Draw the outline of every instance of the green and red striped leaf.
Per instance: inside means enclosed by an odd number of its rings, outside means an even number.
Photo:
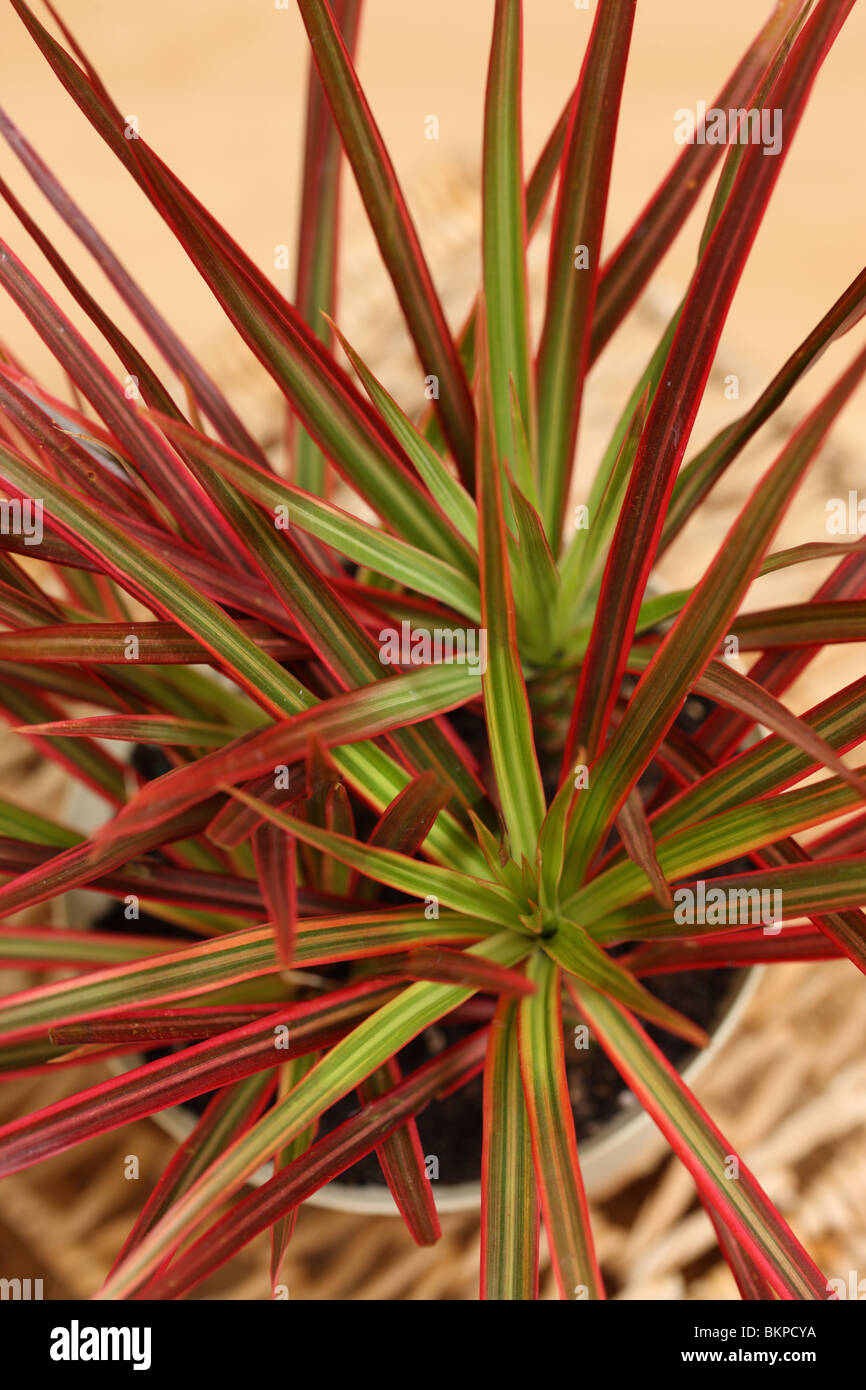
[[[484,1074],[484,1091],[481,1206],[481,1299],[493,1300],[534,1300],[538,1293],[539,1251],[539,1209],[528,1117],[522,1082],[518,1049],[518,1005],[502,1000],[491,1024]]]
[[[561,973],[556,964],[539,951],[530,960],[526,969],[537,988],[537,993],[519,1004],[519,1050],[520,1066],[539,1196],[560,1298],[605,1298],[604,1289],[590,1227],[589,1214],[580,1170],[574,1124],[566,1077],[561,1002]]]
[[[782,1299],[827,1299],[827,1284],[823,1276],[737,1155],[703,1110],[700,1103],[640,1026],[613,1002],[577,984],[571,988],[576,1004],[621,1074],[644,1105],[694,1179],[703,1200],[708,1203]]]

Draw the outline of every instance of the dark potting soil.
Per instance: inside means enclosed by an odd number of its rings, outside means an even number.
[[[464,1087],[441,1100],[432,1101],[416,1120],[429,1175],[448,1185],[479,1181],[481,1168],[483,1080],[479,1075]],[[613,1118],[628,1114],[639,1104],[601,1048],[594,1044],[567,1063],[568,1084],[578,1143],[600,1132]],[[721,969],[655,977],[646,983],[651,992],[698,1022],[709,1032],[721,1021],[741,971]],[[428,1029],[398,1054],[403,1071],[411,1070],[473,1030],[471,1025],[451,1025],[445,1022]],[[647,1029],[665,1056],[681,1070],[696,1052],[690,1044],[648,1024]],[[357,1186],[384,1182],[375,1153],[370,1153],[340,1176],[339,1182]],[[347,1096],[323,1118],[322,1132],[328,1131],[359,1110],[354,1096]]]
[[[423,1151],[431,1176],[448,1185],[478,1181],[481,1167],[483,1081],[479,1075],[459,1090],[431,1104],[416,1118]],[[601,1048],[592,1042],[587,1049],[576,1050],[567,1063],[568,1084],[578,1142],[600,1132],[609,1122],[632,1111],[639,1104]],[[711,1033],[724,1016],[742,971],[731,968],[653,976],[644,982],[654,995],[683,1013]],[[452,1024],[446,1020],[427,1029],[397,1054],[402,1073],[413,1071],[444,1049],[472,1033],[480,1024]],[[127,921],[120,903],[112,905],[94,925],[100,931],[190,938],[190,932],[143,913],[137,921]],[[693,1045],[647,1023],[647,1031],[671,1063],[681,1070],[697,1052]],[[338,1181],[353,1185],[383,1184],[384,1180],[374,1151],[343,1173]],[[331,1108],[321,1119],[319,1135],[329,1132],[360,1109],[354,1091]],[[213,1095],[209,1093],[190,1100],[182,1107],[198,1118]],[[144,1055],[149,1062],[178,1049],[150,1049]]]

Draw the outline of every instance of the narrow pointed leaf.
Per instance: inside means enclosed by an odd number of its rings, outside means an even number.
[[[391,887],[424,899],[432,895],[457,911],[505,926],[517,926],[517,909],[506,892],[494,883],[481,881],[447,868],[415,860],[398,852],[361,843],[323,829],[255,800],[237,787],[232,793],[242,801],[255,806],[265,818],[317,849],[334,856],[351,867]]]
[[[665,637],[631,699],[621,724],[591,769],[592,794],[578,802],[569,830],[569,849],[575,848],[568,881],[576,887],[617,810],[669,728],[693,680],[699,676],[738,608],[797,486],[834,420],[866,372],[866,354],[864,350],[796,432],[748,501],[671,631]],[[603,624],[596,622],[588,661],[592,660]],[[612,639],[605,624],[606,641]]]
[[[600,0],[580,79],[578,95],[564,151],[559,196],[554,217],[546,309],[538,360],[539,465],[542,513],[552,548],[558,549],[575,448],[584,376],[588,365],[592,319],[600,269],[602,237],[614,143],[636,0]]]
[[[626,650],[630,645],[649,574],[653,566],[667,507],[733,294],[781,168],[790,149],[813,81],[850,9],[848,0],[819,0],[767,96],[766,105],[783,113],[785,141],[777,157],[768,160],[758,146],[737,147],[742,154],[734,183],[691,284],[659,386],[647,417],[605,570],[587,662],[600,662],[611,649],[621,654],[605,681],[598,739],[588,752],[593,759],[602,745],[609,715],[619,691]],[[576,879],[585,866],[586,856],[574,871]],[[606,796],[593,794],[594,805],[603,803]]]
[[[293,837],[268,822],[258,827],[253,836],[253,849],[260,886],[268,915],[273,924],[277,955],[280,965],[287,969],[291,966],[298,911],[295,842]]]
[[[335,309],[341,151],[340,139],[314,61],[310,55],[308,66],[304,167],[301,195],[294,303],[309,326],[326,345],[330,345],[330,331],[323,317],[323,311],[331,315]],[[294,436],[292,456],[294,479],[298,486],[314,494],[325,495],[326,461],[315,443],[302,428]],[[333,12],[349,54],[353,55],[357,40],[362,0],[334,0]]]
[[[299,0],[299,8],[310,39],[312,51],[373,229],[424,371],[439,378],[438,412],[465,481],[471,482],[474,453],[474,421],[470,390],[391,161],[354,70],[349,54],[324,0]]]
[[[212,1162],[214,1157],[255,1119],[265,1101],[272,1082],[268,1075],[255,1074],[224,1088],[215,1095],[190,1135],[182,1143],[155,1186],[119,1252],[115,1265],[125,1258],[150,1228]]]
[[[653,995],[626,969],[599,947],[598,941],[588,934],[580,924],[563,918],[554,934],[545,938],[543,944],[545,952],[570,975],[577,977],[634,1010],[657,1025],[699,1046],[705,1045],[707,1039],[705,1031],[683,1014],[667,1005]]]
[[[728,1177],[732,1147],[707,1116],[692,1093],[638,1024],[613,1002],[577,984],[571,988],[576,1002],[606,1051],[694,1178],[703,1199],[709,1203],[732,1235],[743,1246],[780,1297],[788,1299],[826,1299],[828,1289],[824,1278],[741,1160],[737,1164],[738,1177]]]
[[[605,1298],[604,1289],[590,1229],[589,1214],[580,1170],[574,1126],[566,1078],[560,990],[560,972],[556,965],[541,953],[535,953],[528,965],[529,976],[537,984],[537,994],[519,1004],[519,1052],[521,1073],[539,1195],[560,1298]]]
[[[427,1174],[421,1142],[414,1119],[410,1119],[376,1146],[381,1169],[395,1202],[415,1243],[420,1246],[432,1246],[441,1236],[441,1230],[433,1194],[432,1184]],[[362,1101],[369,1103],[394,1091],[403,1080],[399,1065],[393,1057],[363,1082],[358,1089]]]
[[[0,1000],[0,1030],[5,1037],[39,1034],[65,1020],[123,1013],[138,1006],[209,993],[231,983],[280,972],[270,926],[231,934],[189,947],[169,949],[165,954],[27,990]],[[296,943],[295,967],[302,968],[337,960],[392,954],[428,941],[476,941],[491,933],[490,925],[442,909],[438,920],[428,922],[417,908],[379,913],[308,919],[299,924]]]
[[[491,1025],[484,1077],[484,1131],[482,1157],[481,1219],[481,1299],[532,1300],[538,1297],[538,1256],[539,1208],[527,1111],[523,1092],[518,1051],[518,1005],[502,1000]]]
[[[487,643],[487,663],[482,678],[486,724],[492,760],[513,856],[518,862],[522,853],[534,859],[537,837],[545,812],[544,796],[534,743],[529,706],[517,648],[515,615],[502,500],[500,468],[495,456],[489,378],[485,358],[479,376],[480,401],[476,474],[480,533],[482,621]]]
[[[490,367],[493,426],[499,458],[512,458],[512,471],[519,477],[513,452],[511,388],[512,382],[529,440],[534,441],[534,387],[531,374],[525,253],[526,233],[521,130],[522,0],[496,0],[485,109],[483,173],[483,279]]]

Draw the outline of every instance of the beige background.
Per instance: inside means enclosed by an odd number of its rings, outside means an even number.
[[[142,133],[287,293],[294,276],[274,270],[274,246],[294,243],[297,223],[307,47],[296,6],[277,11],[272,0],[152,0],[144,7],[119,7],[111,0],[64,0],[63,13],[125,113],[137,115]],[[740,413],[860,270],[866,241],[862,78],[866,39],[866,6],[850,15],[818,78],[735,299],[689,452]],[[458,326],[478,284],[480,227],[478,185],[485,73],[493,0],[366,0],[359,59],[360,74],[410,200],[451,323]],[[160,220],[69,100],[10,8],[2,8],[3,102],[153,298],[214,373],[254,429],[267,441],[280,438],[280,399]],[[680,0],[639,0],[615,160],[605,244],[616,244],[678,152],[673,136],[675,109],[712,99],[771,8],[765,0],[732,0],[720,7]],[[651,290],[590,377],[578,457],[576,497],[582,497],[613,423],[693,268],[708,192],[659,270]],[[344,180],[343,290],[338,317],[345,331],[406,405],[419,398],[420,377],[349,172]],[[661,568],[662,579],[677,586],[693,581],[784,436],[849,360],[862,336],[862,325],[818,363],[756,446],[751,446]],[[577,78],[594,10],[577,11],[570,0],[528,0],[526,15],[524,124],[529,168]],[[780,532],[779,545],[825,538],[826,500],[866,484],[861,441],[866,427],[866,390],[861,389],[842,417]],[[132,327],[121,305],[3,147],[0,168],[123,325]],[[866,647],[824,652],[788,696],[800,710],[825,694],[822,678],[841,683],[864,670]],[[746,601],[753,608],[810,596],[828,568],[813,564],[762,579]],[[13,305],[5,305],[0,330],[51,385],[64,389],[57,368]],[[70,308],[68,297],[3,206],[2,232]],[[544,297],[545,247],[539,236],[530,255],[536,318]],[[724,373],[740,376],[741,400],[725,400]],[[425,116],[439,116],[440,140],[424,139]]]
[[[119,6],[112,0],[63,0],[62,11],[125,112],[137,114],[144,134],[261,264],[272,270],[274,244],[293,243],[296,228],[306,39],[294,5],[282,12],[267,0],[152,0],[141,6]],[[821,74],[762,228],[729,321],[729,337],[759,366],[774,367],[862,267],[866,203],[863,152],[862,78],[866,39],[866,8],[856,6]],[[490,0],[367,0],[359,63],[361,76],[402,178],[413,190],[479,158],[484,76],[492,11]],[[2,8],[3,103],[195,348],[207,355],[222,329],[220,313],[168,235],[59,86],[10,7]],[[607,241],[624,230],[674,156],[673,111],[714,95],[770,8],[764,0],[730,0],[721,7],[680,0],[641,0],[637,13],[613,179]],[[576,77],[592,17],[566,0],[529,0],[526,9],[525,117],[527,160],[534,158]],[[698,229],[693,223],[662,266],[661,279],[678,286],[692,265]],[[368,236],[351,183],[347,178],[345,258],[362,256]],[[432,112],[441,118],[441,139],[430,143],[423,138],[424,117]],[[18,189],[28,186],[4,148],[0,167]],[[423,230],[449,211],[428,201],[418,215]],[[14,312],[0,321],[16,343],[29,340]],[[11,226],[8,238],[31,257],[24,235]],[[814,379],[825,379],[832,366],[822,364]],[[455,324],[464,305],[448,305]],[[38,194],[30,202],[42,215]]]

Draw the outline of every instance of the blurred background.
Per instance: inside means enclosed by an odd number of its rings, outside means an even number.
[[[155,0],[136,8],[98,0],[61,0],[61,12],[126,115],[136,117],[142,134],[282,289],[290,293],[294,272],[274,269],[275,247],[286,246],[293,266],[299,199],[308,45],[294,5],[278,10],[272,0]],[[861,1198],[866,1166],[866,996],[851,965],[834,964],[777,970],[759,991],[742,1030],[698,1089],[832,1277],[866,1269],[866,1231]],[[866,8],[853,12],[822,70],[736,295],[689,453],[743,411],[859,271],[864,263],[863,90]],[[452,326],[459,328],[479,281],[481,115],[493,0],[368,0],[362,23],[358,71],[407,194]],[[62,90],[9,6],[0,17],[4,107],[267,443],[281,438],[281,402],[166,229]],[[717,8],[682,0],[642,0],[638,5],[613,173],[604,247],[615,246],[675,157],[674,111],[712,100],[771,7],[767,0],[732,0]],[[93,1293],[144,1194],[120,1178],[123,1152],[142,1152],[154,1177],[171,1146],[149,1123],[0,1184],[0,1268],[13,1250],[31,1249],[55,1296]],[[296,1297],[475,1297],[477,1225],[473,1217],[448,1218],[444,1250],[415,1251],[398,1223],[303,1211],[288,1260],[287,1283]],[[662,1163],[650,1177],[613,1196],[599,1213],[603,1259],[620,1297],[733,1297],[733,1282],[711,1251],[709,1228],[680,1169]],[[584,412],[575,496],[581,498],[616,417],[693,268],[709,190],[657,272],[656,280],[594,370]],[[349,172],[343,182],[342,290],[337,320],[390,387],[408,403],[419,400],[421,380]],[[577,77],[596,5],[577,10],[572,0],[533,0],[525,6],[524,120],[526,163],[530,168]],[[852,357],[858,330],[827,353],[714,494],[712,504],[665,560],[661,577],[677,586],[692,579],[781,440]],[[786,520],[778,545],[824,539],[825,501],[866,483],[861,441],[866,427],[866,391],[847,410]],[[130,336],[139,337],[123,308],[3,147],[0,170]],[[866,646],[851,646],[821,654],[786,698],[798,712],[866,669]],[[206,1297],[267,1297],[266,1251],[258,1242],[239,1265],[202,1289]],[[63,379],[14,306],[5,306],[0,333],[51,388],[63,391]],[[812,564],[770,576],[747,600],[752,608],[807,598],[827,571]],[[79,315],[4,206],[1,235],[40,274],[76,322]],[[0,735],[0,775],[34,788],[35,763],[13,735]],[[531,250],[531,280],[536,310],[544,295],[544,235]],[[3,1115],[34,1105],[16,1082],[0,1089]],[[726,399],[722,382],[730,372],[740,377],[740,400]],[[424,138],[429,115],[439,117],[439,140]],[[69,1076],[45,1083],[61,1095]]]
[[[257,261],[273,275],[273,246],[294,243],[298,214],[307,41],[295,5],[276,10],[273,0],[160,0],[120,9],[110,0],[61,0],[61,12],[125,113],[138,115],[142,133]],[[856,6],[821,73],[756,243],[729,319],[729,339],[744,348],[757,368],[774,369],[862,267],[866,210],[862,152],[862,80],[866,11]],[[492,1],[367,0],[362,23],[358,71],[402,181],[412,193],[429,258],[443,270],[449,253],[439,225],[450,216],[447,198],[417,197],[423,187],[447,188],[456,171],[466,171],[465,207],[478,221],[477,166],[480,158],[485,75],[492,15]],[[207,358],[221,338],[222,314],[161,223],[54,78],[10,6],[3,9],[3,104],[192,345]],[[605,241],[608,248],[623,234],[676,155],[673,111],[712,99],[772,6],[767,0],[732,0],[711,11],[688,0],[643,0],[638,4],[613,172]],[[595,8],[577,10],[572,0],[532,0],[525,7],[524,112],[526,164],[533,162],[576,79]],[[660,281],[678,288],[692,268],[706,197],[658,272]],[[350,176],[344,180],[344,261],[350,268],[372,245]],[[0,167],[14,189],[29,192],[27,177],[3,148]],[[77,268],[89,268],[56,219],[44,218]],[[23,343],[32,339],[4,314],[4,333]],[[427,115],[439,116],[440,139],[424,139]],[[833,368],[824,363],[808,379],[813,391]],[[456,326],[467,303],[447,306]],[[12,244],[20,249],[27,239],[15,231]]]

